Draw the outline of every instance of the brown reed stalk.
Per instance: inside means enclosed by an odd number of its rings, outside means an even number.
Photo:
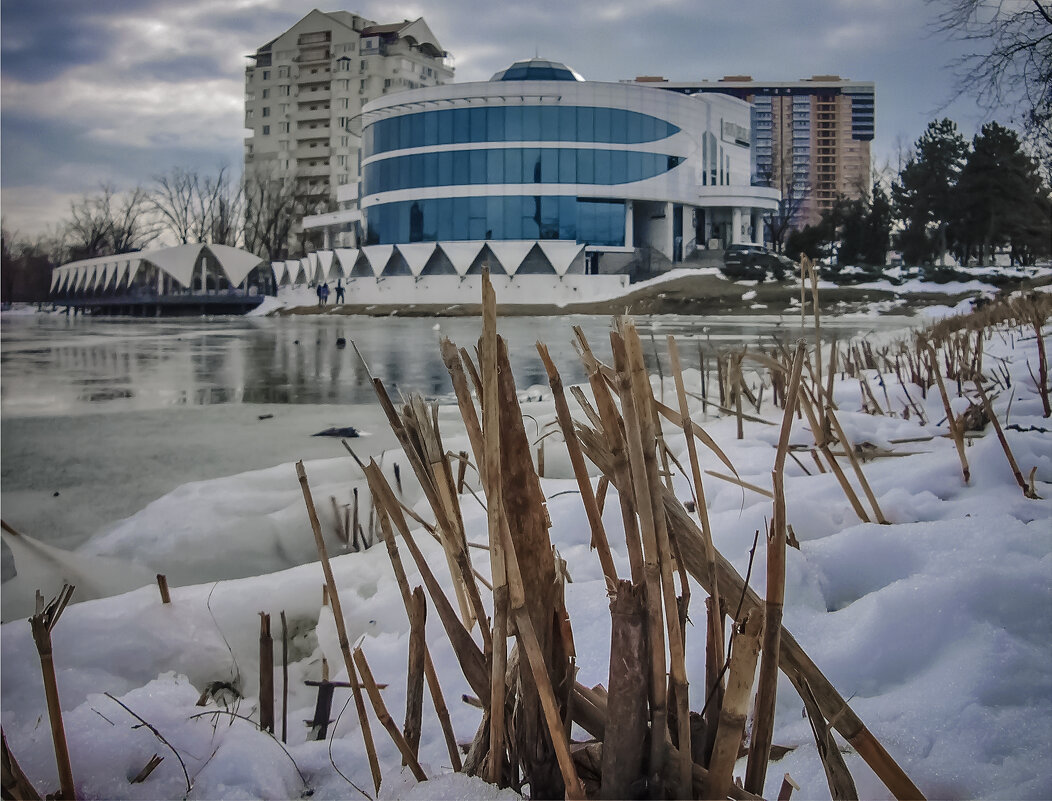
[[[451,723],[449,712],[433,662],[425,643],[424,658],[425,676],[434,707],[437,714],[446,744],[451,766],[455,772],[461,772],[463,768],[459,749]]]
[[[381,773],[358,679],[355,669],[338,592],[335,582],[321,528],[302,461],[296,461],[296,470],[307,510],[324,575],[329,599],[333,614],[340,646],[352,691],[361,731],[373,780],[375,790],[378,794],[381,782]]]
[[[679,736],[679,746],[684,757],[681,762],[678,786],[680,793],[689,793],[691,784],[690,755],[689,699],[685,655],[684,637],[679,617],[672,571],[672,552],[661,498],[662,484],[654,451],[655,445],[664,445],[653,424],[657,417],[654,407],[655,399],[646,369],[641,342],[634,324],[629,321],[625,326],[627,353],[640,422],[640,432],[654,526],[654,542],[664,606],[669,649],[669,683],[674,690]],[[644,538],[644,553],[648,543]]]
[[[822,453],[856,514],[862,522],[871,522],[862,505],[856,493],[830,449],[819,417],[814,410],[806,392],[799,394],[800,404],[803,408],[810,424],[817,448]]]
[[[706,470],[705,474],[727,482],[732,483],[768,498],[774,498],[774,493],[771,491],[745,481],[739,478],[720,473],[712,470]]]
[[[162,604],[170,604],[171,602],[169,587],[165,574],[156,574],[156,579]]]
[[[812,692],[804,679],[797,674],[793,681],[803,702],[824,770],[832,799],[836,801],[858,801],[859,796],[853,779],[836,742],[832,734],[831,727],[826,721]]]
[[[422,587],[413,589],[408,654],[405,722],[403,728],[405,739],[414,756],[418,756],[419,746],[422,728],[422,716],[425,654],[426,646],[426,601]]]
[[[39,657],[51,730],[62,799],[75,800],[76,795],[58,690],[56,673],[54,663],[51,633],[72,596],[75,585],[64,584],[58,595],[45,604],[43,597],[38,590],[36,596],[36,612],[29,619],[33,638]]]
[[[762,619],[759,613],[746,613],[731,646],[730,664],[727,677],[727,686],[714,745],[708,768],[708,779],[703,785],[703,797],[707,799],[726,798],[732,785],[732,775],[744,732],[748,707],[759,648],[759,641]]]
[[[797,405],[803,364],[806,357],[802,339],[797,345],[788,386],[779,439],[772,475],[774,494],[774,504],[767,542],[767,578],[761,661],[757,684],[754,718],[749,756],[744,785],[746,790],[762,796],[772,741],[776,699],[782,615],[784,605],[786,558],[786,510],[784,488],[784,469],[793,418]]]
[[[688,407],[677,343],[673,336],[669,335],[667,339],[671,365],[679,402],[681,422],[687,446],[698,516],[705,539],[706,559],[709,570],[712,603],[715,609],[719,609],[720,597],[715,562],[715,549],[712,539],[712,534],[696,445]],[[725,649],[722,626],[711,626],[707,636],[712,640],[715,650],[721,657],[725,653]],[[709,616],[711,622],[715,621],[715,616]],[[711,685],[707,691],[713,691]]]
[[[542,342],[537,342],[536,347],[547,372],[554,399],[558,421],[563,434],[566,447],[582,498],[591,531],[591,547],[597,550],[600,563],[609,586],[616,586],[618,578],[608,540],[587,469],[574,428],[573,423],[563,389],[561,377],[549,354],[547,347]]]
[[[388,711],[376,683],[362,648],[358,647],[354,652],[354,660],[359,670],[365,687],[378,720],[387,731],[402,755],[404,761],[418,781],[427,781],[427,777],[420,765],[412,749],[399,729]]]
[[[2,741],[2,751],[0,751],[0,780],[4,793],[4,798],[21,799],[21,801],[40,801],[40,796],[35,787],[26,776],[8,745],[5,734],[0,729],[0,741]]]
[[[282,610],[280,614],[282,629],[282,706],[281,733],[281,741],[287,744],[288,700],[289,686],[288,655],[288,628],[285,610]]]
[[[931,368],[935,376],[943,402],[944,409],[950,434],[955,444],[961,465],[964,482],[968,483],[970,479],[970,470],[964,447],[964,436],[958,421],[954,415],[935,351],[929,343],[926,348]]]
[[[831,396],[827,396],[826,415],[843,447],[848,459],[879,524],[887,525],[888,523],[879,505],[874,492],[864,474],[858,460],[854,446],[841,425],[834,411]]]
[[[977,377],[973,383],[982,401],[987,417],[991,422],[1015,478],[1025,497],[1032,498],[1031,492],[1014,457],[1004,432],[996,415],[991,401]]]
[[[482,430],[468,386],[463,363],[456,345],[444,336],[441,341],[441,353],[443,361],[450,375],[462,417],[479,472],[484,473],[484,448],[482,444]],[[462,474],[465,463],[462,459]],[[464,482],[460,481],[458,487]]]
[[[259,678],[260,729],[273,734],[275,729],[274,698],[274,687],[273,640],[270,628],[270,615],[260,611],[259,662]]]

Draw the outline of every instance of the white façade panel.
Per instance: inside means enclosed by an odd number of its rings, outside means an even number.
[[[528,254],[537,243],[533,240],[516,240],[512,241],[487,241],[488,246],[500,262],[508,276],[515,274]]]
[[[458,275],[464,276],[486,243],[482,241],[464,241],[460,242],[440,242],[439,246],[449,259]]]
[[[306,284],[309,282],[308,271],[309,266],[307,258],[300,258],[295,269],[295,274],[294,285]]]
[[[325,281],[334,280],[344,276],[339,264],[335,259],[335,253],[331,250],[321,250],[317,252],[319,267]]]
[[[406,261],[413,276],[419,276],[433,253],[434,253],[436,245],[432,242],[425,243],[401,244],[396,247]]]
[[[573,261],[583,248],[584,244],[551,240],[547,241],[538,241],[540,248],[559,276],[565,275]]]
[[[319,259],[316,252],[310,252],[307,257],[308,264],[307,273],[311,278],[314,283],[319,284],[325,282],[325,277],[320,265]]]
[[[368,261],[373,272],[374,276],[380,276],[394,252],[394,245],[373,245],[364,247],[361,250]]]
[[[216,244],[209,244],[208,248],[219,263],[231,286],[239,286],[254,268],[264,260],[259,257],[239,248]]]
[[[186,244],[149,252],[145,256],[148,260],[170,276],[181,286],[185,288],[190,287],[194,267],[204,246],[199,244]]]

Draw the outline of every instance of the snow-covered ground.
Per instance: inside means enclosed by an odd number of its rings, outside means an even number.
[[[1052,593],[1052,441],[1029,370],[1036,372],[1036,342],[1017,331],[988,339],[985,365],[1005,364],[1013,386],[994,401],[1023,474],[1034,468],[1039,501],[1024,498],[990,429],[967,448],[972,480],[965,485],[937,392],[909,387],[930,423],[903,419],[902,389],[870,372],[868,382],[891,415],[862,414],[860,382],[842,376],[834,388],[840,419],[852,441],[907,455],[874,459],[863,467],[890,525],[860,523],[831,474],[819,474],[806,451],[786,466],[787,518],[802,546],[788,554],[785,624],[871,730],[929,798],[1052,798]],[[312,717],[316,692],[302,682],[320,679],[324,658],[335,679],[344,678],[332,614],[321,602],[322,573],[318,564],[292,566],[312,550],[312,537],[294,471],[291,464],[179,487],[85,548],[86,553],[128,560],[173,577],[172,605],[163,606],[155,586],[68,607],[54,632],[55,656],[75,779],[83,798],[293,798],[311,788],[316,798],[356,798],[373,786],[348,692],[338,689],[329,741],[308,743],[303,721]],[[553,524],[551,536],[574,579],[566,588],[582,683],[606,683],[609,618],[605,585],[567,459],[549,436],[543,483]],[[408,623],[384,547],[348,554],[329,542],[351,642],[361,642],[394,719],[404,711]],[[2,720],[9,745],[41,791],[58,789],[37,657],[26,622],[3,625]],[[382,727],[371,725],[385,773],[383,798],[509,798],[477,780],[452,775],[435,713],[425,700],[421,761],[431,782],[416,786]],[[285,747],[257,729],[259,611],[287,616],[290,640],[288,742]],[[754,537],[772,511],[768,498],[711,477],[705,485],[716,546],[745,575]],[[793,749],[769,768],[768,791],[789,771],[806,799],[826,796],[825,778],[800,701],[784,679],[780,685],[774,742]],[[693,411],[749,483],[769,487],[778,428],[747,422],[745,439],[735,440],[734,420],[706,417],[699,405]],[[435,614],[430,614],[427,636],[459,740],[471,740],[480,711],[459,700],[468,689]],[[330,496],[348,504],[354,486],[366,497],[360,473],[349,457],[305,463],[325,532],[336,525]],[[629,573],[618,506],[610,496],[604,516],[620,574]],[[846,757],[863,799],[889,796],[861,759],[849,749]],[[487,516],[467,494],[461,501],[469,541],[484,541]],[[696,625],[687,634],[689,676],[703,676],[704,635]],[[554,415],[547,397],[524,405],[530,434],[541,432]],[[454,409],[441,410],[445,449],[467,449]],[[446,564],[439,545],[418,530],[416,539],[432,566]],[[110,693],[159,730],[180,758],[105,693]],[[155,752],[165,759],[143,784],[128,783]],[[237,689],[232,692],[196,705],[206,687],[218,681]],[[812,442],[806,423],[795,422],[792,443]],[[753,564],[752,584],[764,592],[764,559]],[[695,677],[691,707],[700,708],[701,682]],[[674,451],[685,451],[682,439],[665,429]],[[477,569],[489,572],[484,552],[474,552]],[[690,498],[687,482],[677,475],[678,495]],[[687,383],[699,389],[699,375],[687,370]],[[702,468],[721,469],[707,452]],[[403,461],[398,453],[389,452],[383,464]],[[421,582],[407,560],[411,585]],[[407,503],[418,502],[407,480]]]

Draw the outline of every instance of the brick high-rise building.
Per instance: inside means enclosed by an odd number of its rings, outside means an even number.
[[[718,81],[672,82],[659,78],[639,77],[636,81],[690,95],[704,92],[729,94],[752,103],[751,135],[753,183],[778,188],[782,194],[783,210],[791,215],[793,228],[815,223],[839,196],[854,199],[867,195],[870,188],[870,143],[874,135],[874,83],[853,81],[830,75],[789,82],[754,81],[750,76],[727,76]]]
[[[445,83],[453,79],[452,61],[422,18],[382,25],[346,11],[324,12],[313,10],[281,35],[258,48],[245,72],[245,127],[251,132],[245,139],[244,161],[246,175],[268,180],[295,180],[297,233],[301,216],[335,210],[339,186],[341,198],[358,195],[352,190],[359,179],[360,140],[355,123],[365,103],[389,93]]]

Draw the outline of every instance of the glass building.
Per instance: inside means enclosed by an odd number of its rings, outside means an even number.
[[[362,249],[388,255],[388,245],[409,256],[372,266],[375,275],[469,273],[478,271],[483,244],[488,266],[511,275],[532,272],[594,272],[626,269],[643,256],[651,266],[682,261],[699,249],[722,248],[732,243],[763,241],[762,215],[778,207],[778,191],[751,185],[750,104],[728,96],[710,95],[691,97],[635,84],[588,82],[561,63],[534,59],[515,63],[486,82],[453,84],[402,92],[375,100],[363,107],[360,200]]]

